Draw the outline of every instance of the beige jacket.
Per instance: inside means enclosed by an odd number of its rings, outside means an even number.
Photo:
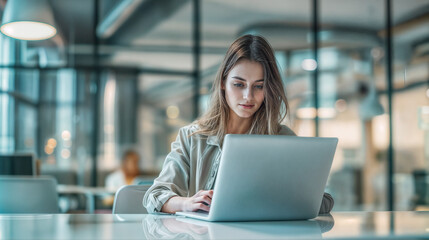
[[[194,135],[187,137],[198,129],[198,125],[192,124],[180,129],[176,139],[171,146],[171,151],[166,158],[160,175],[154,180],[154,184],[147,191],[143,199],[143,204],[149,213],[160,212],[163,205],[167,200],[174,196],[191,197],[200,190],[206,190],[213,189],[222,150],[217,137],[213,136]],[[331,211],[334,203],[333,198],[325,192],[322,203],[320,213],[327,213]],[[279,135],[291,135],[296,136],[295,132],[283,125]]]

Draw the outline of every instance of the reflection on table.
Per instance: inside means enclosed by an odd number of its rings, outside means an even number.
[[[294,239],[298,238],[311,239],[322,239],[322,233],[330,230],[334,224],[334,218],[330,215],[324,216],[313,220],[303,221],[276,221],[254,222],[230,222],[224,223],[207,222],[183,217],[171,218],[162,218],[152,215],[145,217],[142,224],[145,235],[147,239],[228,239],[234,238],[249,239]]]
[[[306,221],[227,222],[207,222],[171,215],[151,215],[147,214],[137,215],[86,214],[28,215],[0,215],[0,239],[177,239],[309,239],[355,238],[378,239],[411,238],[416,239],[429,237],[429,212],[338,212],[331,215],[320,216],[315,219]]]

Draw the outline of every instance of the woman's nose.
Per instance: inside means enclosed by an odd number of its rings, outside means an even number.
[[[244,99],[248,100],[253,98],[253,93],[251,89],[250,88],[246,88],[248,89],[245,89],[243,95],[243,99]]]

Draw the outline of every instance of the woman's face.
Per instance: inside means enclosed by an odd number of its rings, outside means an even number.
[[[263,88],[264,76],[263,66],[259,63],[245,59],[243,59],[238,61],[229,73],[222,87],[225,91],[225,97],[229,107],[230,107],[230,113],[236,115],[241,118],[247,118],[252,117],[255,112],[260,108],[264,100],[264,92]]]
[[[124,160],[123,164],[123,168],[124,172],[126,175],[135,176],[139,174],[139,156],[136,154],[129,154]]]

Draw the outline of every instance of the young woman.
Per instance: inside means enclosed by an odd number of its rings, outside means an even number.
[[[210,108],[204,115],[193,123],[180,129],[176,141],[172,143],[172,148],[165,161],[161,173],[144,197],[143,204],[150,213],[159,212],[174,213],[180,211],[195,211],[200,210],[209,211],[216,177],[220,159],[223,139],[226,134],[258,134],[281,135],[296,135],[293,131],[281,123],[286,116],[288,109],[288,103],[272,49],[266,40],[260,36],[246,35],[234,41],[228,50],[213,84]],[[333,199],[329,194],[325,193],[319,213],[329,213],[333,206]]]

